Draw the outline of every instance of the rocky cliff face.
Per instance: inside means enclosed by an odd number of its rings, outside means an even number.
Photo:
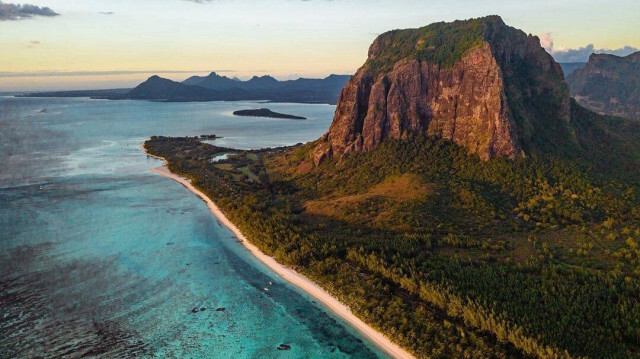
[[[342,156],[354,151],[366,151],[389,139],[405,139],[420,135],[428,135],[449,139],[485,160],[497,157],[513,158],[525,154],[535,136],[544,131],[548,121],[554,122],[554,126],[570,121],[568,90],[560,67],[540,46],[538,39],[506,26],[498,16],[479,19],[435,24],[419,29],[393,31],[379,36],[370,47],[367,61],[350,80],[342,91],[330,130],[319,141],[313,155],[316,165],[329,156]]]
[[[580,104],[599,113],[624,117],[640,120],[640,51],[625,57],[603,54],[593,54],[584,68],[577,70],[567,77],[571,89],[571,93]]]

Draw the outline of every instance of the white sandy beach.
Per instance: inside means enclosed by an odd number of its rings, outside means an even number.
[[[223,225],[230,229],[245,247],[257,258],[280,276],[280,277],[301,289],[332,310],[337,315],[349,323],[371,341],[393,358],[413,358],[413,356],[397,345],[391,342],[386,336],[374,329],[352,314],[348,307],[339,301],[319,286],[309,279],[299,274],[295,271],[277,262],[274,258],[267,255],[260,251],[256,246],[249,242],[241,232],[222,212],[211,199],[192,185],[189,180],[170,172],[166,165],[150,169],[151,171],[178,182],[205,201],[211,211]],[[160,159],[164,161],[164,158],[151,155],[148,156]]]

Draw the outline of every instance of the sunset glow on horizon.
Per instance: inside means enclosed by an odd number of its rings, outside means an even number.
[[[98,1],[28,0],[29,4],[49,8],[60,16],[34,16],[28,19],[0,21],[0,91],[103,88],[133,86],[155,72],[165,72],[165,77],[177,80],[214,71],[227,76],[247,77],[268,74],[280,79],[303,77],[324,77],[330,74],[352,74],[363,62],[370,44],[378,34],[392,29],[418,27],[431,23],[497,14],[508,24],[544,38],[545,43],[551,42],[557,51],[580,48],[592,43],[595,49],[617,49],[629,46],[631,50],[640,46],[639,35],[626,30],[636,26],[640,3],[628,0],[617,2],[615,8],[604,1],[503,1],[493,0],[480,4],[475,1],[433,1],[428,3],[419,1],[278,0],[198,1],[178,0]]]

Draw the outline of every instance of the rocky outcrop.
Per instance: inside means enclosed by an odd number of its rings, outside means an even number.
[[[379,36],[371,45],[367,61],[348,82],[342,91],[330,130],[318,142],[313,154],[316,165],[329,156],[342,156],[355,151],[366,151],[389,139],[404,139],[422,135],[435,136],[451,140],[486,160],[496,157],[513,158],[524,154],[537,130],[545,125],[539,117],[546,116],[557,122],[568,122],[570,118],[568,90],[564,81],[561,68],[541,47],[537,37],[529,36],[505,25],[498,16],[472,20],[435,24],[419,29],[393,31]],[[544,109],[534,107],[544,102]]]
[[[566,78],[571,88],[571,93],[580,104],[599,113],[624,117],[640,120],[640,51],[625,57],[605,54],[593,54],[584,68],[575,71]]]

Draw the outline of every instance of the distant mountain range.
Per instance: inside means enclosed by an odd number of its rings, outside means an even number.
[[[590,109],[603,114],[613,115],[640,120],[640,51],[625,57],[603,54],[594,54],[590,56],[589,61],[584,68],[575,71],[566,77],[570,86],[571,94],[580,104]]]
[[[178,82],[156,76],[151,77],[133,89],[93,90],[31,93],[22,96],[35,97],[88,97],[118,100],[123,99],[134,99],[173,102],[222,101],[247,100],[261,100],[277,102],[320,103],[335,104],[343,87],[349,79],[350,75],[331,75],[323,79],[307,79],[301,78],[296,80],[280,81],[270,76],[254,77],[247,81],[243,81],[222,76],[213,72],[207,76],[193,76],[182,82]]]

